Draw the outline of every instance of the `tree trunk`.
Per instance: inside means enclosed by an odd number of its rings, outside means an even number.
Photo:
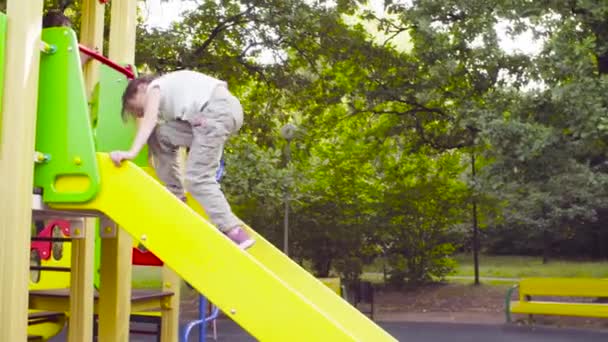
[[[604,55],[606,54],[597,56],[598,62],[598,70],[599,74],[608,74],[608,55]]]
[[[480,285],[479,272],[479,238],[477,210],[477,203],[475,197],[473,197],[472,205],[473,245],[474,272],[474,285]],[[471,165],[473,181],[476,182],[475,154],[472,151],[471,156]]]
[[[551,245],[551,238],[548,229],[544,229],[546,230],[543,230],[543,264],[547,264],[549,261]]]
[[[331,258],[321,258],[314,261],[313,266],[314,269],[317,277],[322,277],[320,278],[329,277],[329,273],[331,268]]]

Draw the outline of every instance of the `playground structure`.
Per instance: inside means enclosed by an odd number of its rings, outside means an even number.
[[[190,197],[187,204],[173,197],[155,178],[145,150],[132,162],[116,168],[106,153],[112,150],[128,148],[135,131],[135,123],[123,124],[120,113],[120,97],[128,81],[128,66],[134,63],[136,0],[112,0],[108,59],[100,58],[105,64],[90,63],[82,70],[78,51],[94,53],[80,47],[74,31],[66,27],[41,29],[42,0],[8,0],[6,15],[0,15],[0,81],[3,85],[0,122],[0,174],[2,178],[0,292],[0,341],[47,340],[67,320],[69,341],[92,341],[94,317],[97,317],[99,341],[128,341],[130,316],[151,311],[160,317],[161,341],[177,341],[179,326],[179,291],[182,278],[253,336],[262,341],[396,341],[392,337],[248,227],[258,242],[248,250],[243,252],[209,223],[203,210]],[[130,288],[134,246],[140,246],[154,255],[148,262],[163,267],[162,288],[154,292],[143,292]],[[104,13],[107,1],[83,0],[80,43],[103,52]],[[49,281],[44,273],[38,284],[29,280],[48,267],[65,267],[69,260],[69,269]],[[32,233],[32,220],[46,222],[41,232]],[[60,254],[52,256],[54,243],[64,243]],[[65,288],[40,288],[51,283]]]

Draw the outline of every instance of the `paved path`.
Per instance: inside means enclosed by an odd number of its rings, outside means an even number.
[[[507,282],[511,282],[516,283],[520,281],[520,278],[506,277],[494,277],[480,276],[480,281],[490,281]],[[445,278],[448,280],[469,280],[473,281],[475,276],[446,276]],[[382,272],[365,272],[364,275],[370,275],[374,277],[380,278],[384,277]]]
[[[603,342],[608,341],[608,332],[572,329],[536,327],[532,328],[513,325],[488,325],[453,323],[430,323],[410,322],[406,323],[391,322],[379,324],[400,341],[407,342],[520,342]],[[223,320],[218,322],[219,342],[255,342],[255,340],[230,321]],[[152,337],[138,336],[132,336],[130,342],[151,342],[156,340]],[[60,335],[51,342],[60,342],[65,341],[65,335]],[[197,336],[192,336],[189,342],[198,342]],[[214,340],[210,339],[206,340],[210,342]]]

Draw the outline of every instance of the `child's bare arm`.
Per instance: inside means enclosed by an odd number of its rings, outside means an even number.
[[[110,153],[110,157],[117,166],[119,166],[123,160],[132,160],[137,156],[145,144],[146,144],[149,137],[157,124],[160,99],[160,90],[157,88],[148,89],[145,102],[144,115],[137,120],[137,131],[136,136],[129,151],[114,151]]]
[[[158,114],[160,99],[160,92],[159,88],[155,87],[147,90],[146,99],[143,118],[139,119],[137,133],[130,150],[129,151],[133,158],[138,155],[141,150],[148,140],[158,121]]]

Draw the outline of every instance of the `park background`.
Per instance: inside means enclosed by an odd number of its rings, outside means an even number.
[[[522,277],[608,277],[608,162],[607,158],[608,118],[608,3],[591,0],[554,1],[456,0],[399,1],[347,1],[256,0],[188,1],[141,1],[136,55],[139,72],[161,73],[184,68],[199,70],[227,81],[244,106],[247,120],[239,135],[225,147],[226,173],[222,183],[233,209],[242,219],[319,277],[337,276],[347,283],[373,281],[378,291],[379,314],[448,313],[465,312],[468,318],[501,312],[505,289]],[[78,29],[80,10],[78,1],[46,0],[46,8],[64,7]],[[137,268],[135,282],[156,287],[159,279],[153,271]],[[474,256],[478,250],[480,286],[476,286]],[[289,235],[285,246],[286,212]],[[281,134],[284,127],[291,127],[291,134]]]

